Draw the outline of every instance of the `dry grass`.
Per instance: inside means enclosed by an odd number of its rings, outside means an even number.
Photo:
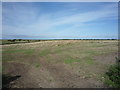
[[[67,84],[73,85],[69,82],[73,82],[77,85],[73,87],[81,87],[82,83],[80,83],[80,79],[86,79],[89,81],[82,81],[86,84],[84,87],[88,84],[92,85],[89,80],[94,80],[97,82],[97,81],[102,80],[102,76],[108,67],[110,65],[107,63],[102,63],[96,60],[97,59],[96,56],[105,55],[109,55],[110,58],[115,56],[115,55],[111,53],[114,53],[118,51],[118,44],[116,40],[56,40],[54,41],[43,41],[31,43],[18,44],[10,45],[3,45],[3,57],[4,67],[9,69],[9,66],[13,66],[12,65],[12,63],[20,63],[26,65],[30,68],[28,69],[33,72],[30,73],[35,73],[30,75],[32,75],[36,74],[35,76],[33,81],[34,81],[35,82],[39,81],[39,80],[43,80],[44,81],[36,84],[38,84],[44,85],[41,87],[46,87],[44,84],[48,85],[47,87],[61,87],[61,84],[64,88],[66,84],[67,86],[65,87],[72,87]],[[28,75],[28,77],[24,76],[27,78],[29,78],[29,74],[29,73],[26,72],[25,75]],[[8,73],[9,71],[7,69],[3,72],[5,73]],[[71,78],[71,79],[66,76],[68,74],[70,74]],[[44,73],[47,72],[49,73],[49,77]],[[48,82],[45,80],[44,82],[45,77],[47,78]],[[94,84],[93,86],[89,86],[91,87],[95,87]],[[51,82],[53,84],[48,84]],[[7,67],[6,65],[10,64]],[[24,75],[23,73],[19,72],[20,73]],[[36,79],[38,76],[38,80]],[[26,79],[22,80],[25,81]],[[14,72],[16,72],[15,69]],[[68,70],[67,71],[67,72],[64,71]],[[110,53],[111,55],[108,54]],[[60,76],[59,74],[60,72]],[[62,84],[63,82],[63,86]]]

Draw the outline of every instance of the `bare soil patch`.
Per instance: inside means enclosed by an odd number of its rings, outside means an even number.
[[[11,82],[10,83],[10,87],[13,88],[88,88],[92,87],[90,88],[97,87],[104,87],[104,86],[101,82],[97,81],[94,79],[89,79],[81,78],[81,76],[77,75],[72,68],[67,67],[67,65],[63,64],[50,64],[44,61],[45,60],[40,60],[41,64],[42,64],[41,68],[30,67],[30,66],[23,64],[14,62],[10,63],[5,63],[4,66],[9,69],[6,69],[4,72],[12,76],[15,76],[20,75],[21,77],[16,80],[15,80]]]
[[[116,57],[118,57],[118,52],[113,52],[115,53],[112,53],[108,54],[110,53],[107,54],[95,56],[94,59],[98,62],[102,63],[103,64],[114,64],[116,61]]]

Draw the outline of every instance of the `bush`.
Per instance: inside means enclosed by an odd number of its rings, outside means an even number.
[[[108,73],[107,71],[106,74],[108,78],[106,82],[107,82],[107,84],[111,86],[116,88],[120,88],[120,60],[117,59],[116,62],[116,64],[110,66],[109,71],[108,69]]]

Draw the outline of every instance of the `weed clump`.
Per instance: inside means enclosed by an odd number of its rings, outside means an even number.
[[[106,81],[105,81],[107,85],[112,86],[110,87],[120,88],[120,60],[116,58],[116,62],[113,66],[112,64],[109,69],[106,73],[107,77]]]

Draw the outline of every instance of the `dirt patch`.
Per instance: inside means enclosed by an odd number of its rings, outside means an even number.
[[[12,81],[9,83],[10,87],[15,88],[32,87],[30,86],[35,87],[36,86],[36,82],[33,82],[35,81],[31,79],[33,78],[29,77],[28,73],[31,68],[30,67],[30,66],[23,64],[14,62],[8,63],[4,63],[3,61],[3,66],[6,68],[3,70],[3,74],[5,75],[9,75],[7,76],[12,77],[20,76],[21,77],[17,79]]]
[[[80,87],[84,88],[89,87],[87,88],[92,87],[104,87],[102,83],[98,81],[91,79],[82,79],[79,75],[74,72],[74,70],[65,64],[60,64],[62,63],[56,64],[52,64],[45,61],[43,57],[41,60],[40,58],[40,62],[42,65],[43,66],[39,69],[32,68],[29,73],[28,75],[32,77],[33,79],[34,77],[34,81],[37,82],[37,87],[46,88],[82,88]]]
[[[102,55],[96,56],[93,58],[98,62],[99,62],[103,64],[114,64],[116,61],[116,57],[118,57],[118,53],[116,51],[115,53],[111,53]]]
[[[47,63],[44,59],[43,57],[41,60],[40,58],[40,62],[42,65],[40,68],[32,67],[24,64],[12,62],[10,63],[5,63],[4,66],[8,68],[4,72],[12,76],[20,75],[21,77],[17,79],[16,80],[11,82],[11,87],[14,88],[82,88],[80,87],[84,88],[89,87],[87,88],[94,87],[103,87],[102,83],[99,82],[95,80],[91,79],[84,79],[82,78],[74,72],[74,70],[65,64],[53,64]]]
[[[27,72],[28,72],[29,69],[27,65],[19,63],[14,62],[10,63],[12,62],[6,62],[4,63],[3,61],[3,67],[5,67],[5,70],[3,70],[3,73],[7,73],[12,75],[25,74]],[[12,64],[12,65],[11,66],[11,64]]]

